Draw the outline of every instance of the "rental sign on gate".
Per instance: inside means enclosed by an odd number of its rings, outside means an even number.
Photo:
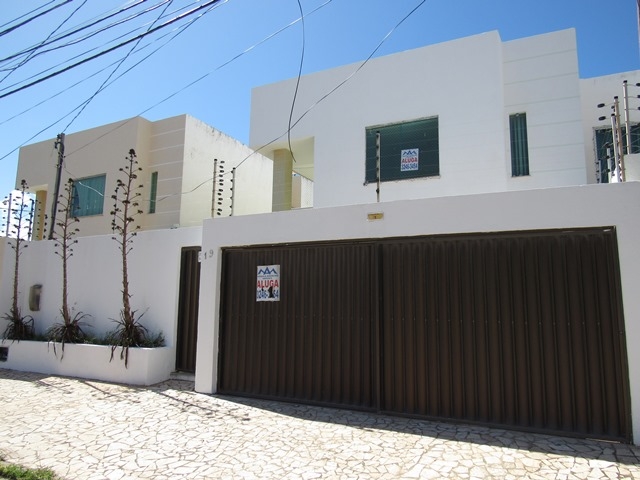
[[[280,297],[280,265],[270,265],[266,266],[257,266],[257,282],[256,301],[279,301]]]

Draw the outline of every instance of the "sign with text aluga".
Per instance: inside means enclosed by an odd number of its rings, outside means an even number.
[[[266,301],[280,301],[280,265],[269,265],[267,266],[258,266],[257,271],[256,302]]]
[[[419,149],[415,148],[413,149],[407,149],[401,150],[401,171],[417,171],[419,168]]]

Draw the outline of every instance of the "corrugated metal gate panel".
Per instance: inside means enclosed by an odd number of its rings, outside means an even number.
[[[379,410],[396,413],[631,441],[628,378],[615,230],[603,229],[428,237],[345,243],[228,249],[223,252],[219,388],[220,392]],[[255,302],[257,265],[281,265],[281,302]]]
[[[181,251],[181,259],[179,291],[178,322],[176,349],[176,370],[195,373],[197,337],[197,328],[200,276],[200,265],[198,257],[201,247],[183,247]]]
[[[373,382],[372,359],[377,356],[373,350],[377,308],[377,273],[373,245],[343,245],[287,246],[270,248],[230,249],[223,252],[223,292],[221,312],[220,369],[219,390],[224,393],[241,394],[373,409]],[[280,302],[256,302],[256,270],[258,265],[281,265]]]
[[[444,237],[388,242],[383,244],[383,307],[382,318],[383,358],[382,410],[393,412],[588,435],[628,440],[630,433],[627,402],[626,357],[619,292],[615,232],[610,230],[457,237]]]

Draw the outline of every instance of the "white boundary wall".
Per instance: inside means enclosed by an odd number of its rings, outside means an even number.
[[[140,322],[152,333],[163,331],[167,346],[174,347],[176,337],[181,247],[186,246],[200,246],[202,227],[138,232],[129,259],[129,276],[132,308],[145,313]],[[111,319],[118,318],[122,303],[121,259],[117,244],[110,235],[79,238],[69,262],[69,303],[76,310],[92,316],[86,320],[94,327],[87,332],[100,336],[115,327]],[[49,326],[61,320],[60,313],[62,289],[62,272],[61,259],[55,254],[53,241],[37,241],[29,243],[20,258],[19,283],[19,301],[23,315],[32,315],[37,333],[44,333]],[[2,270],[2,277],[0,295],[0,313],[8,312],[11,305],[13,282],[14,251],[6,245]],[[36,284],[43,285],[39,311],[30,311],[28,299],[30,287]],[[4,330],[6,323],[0,320],[0,334]]]
[[[640,443],[640,348],[640,286],[640,183],[633,182],[622,184],[595,185],[487,194],[282,212],[263,215],[224,218],[205,222],[203,229],[203,260],[201,274],[199,319],[195,387],[197,392],[214,393],[217,387],[220,284],[221,280],[221,251],[223,247],[294,242],[395,237],[455,233],[512,231],[542,229],[615,226],[617,230],[626,332],[634,442]],[[368,213],[383,213],[384,219],[371,221],[366,218]]]

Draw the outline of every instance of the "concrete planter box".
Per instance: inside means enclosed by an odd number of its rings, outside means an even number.
[[[175,366],[175,349],[170,347],[148,348],[129,348],[128,368],[125,368],[124,360],[120,360],[120,347],[115,351],[113,359],[110,363],[111,346],[87,344],[65,344],[64,356],[61,360],[62,349],[61,344],[56,344],[56,354],[54,355],[53,344],[40,341],[26,341],[14,342],[3,339],[0,343],[0,368],[97,380],[135,385],[151,385],[168,379]]]

